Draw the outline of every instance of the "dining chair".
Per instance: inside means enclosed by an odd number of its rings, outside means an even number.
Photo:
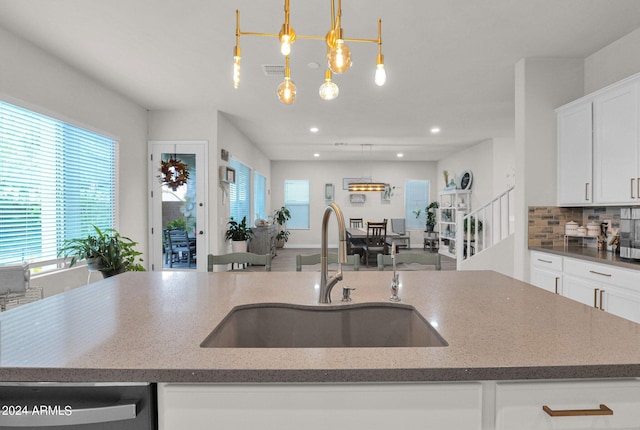
[[[194,241],[190,240],[186,230],[182,229],[170,229],[165,231],[165,260],[172,269],[175,262],[186,261],[189,267],[195,262],[196,256],[196,245]]]
[[[441,258],[439,253],[411,253],[407,252],[394,255],[396,259],[396,264],[403,264],[416,263],[422,266],[419,268],[414,270],[424,270],[424,266],[433,266],[437,270],[441,270]],[[393,266],[392,255],[387,255],[377,254],[377,267],[379,271],[385,270],[385,266]],[[405,270],[406,266],[404,266]]]
[[[207,271],[212,272],[215,265],[226,265],[231,264],[231,271],[246,271],[246,269],[234,269],[234,264],[243,265],[247,264],[254,265],[264,265],[267,272],[271,272],[271,260],[272,256],[270,253],[264,254],[256,254],[248,252],[238,252],[226,254],[216,255],[209,254],[207,261]]]
[[[391,228],[392,232],[401,237],[392,238],[391,243],[396,242],[396,249],[403,248],[410,248],[410,238],[406,231],[406,223],[405,218],[391,218]]]
[[[298,254],[296,257],[296,271],[302,271],[302,265],[316,265],[321,263],[321,254],[315,254],[307,255]],[[344,264],[353,266],[353,271],[359,271],[360,265],[360,256],[352,255],[347,255],[347,262]],[[338,263],[338,254],[332,253],[328,253],[328,263]]]
[[[350,227],[353,228],[362,228],[363,226],[363,218],[350,218]]]
[[[369,256],[377,254],[386,254],[388,249],[388,245],[386,242],[386,222],[379,223],[377,222],[367,222],[367,236],[364,244],[365,264],[369,266]]]

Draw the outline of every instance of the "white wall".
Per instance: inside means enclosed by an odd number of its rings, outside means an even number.
[[[139,166],[146,166],[146,137],[147,126],[145,109],[94,81],[31,44],[17,38],[7,31],[0,29],[0,51],[3,57],[0,73],[0,98],[7,101],[91,130],[108,134],[119,141],[118,202],[118,227],[123,235],[130,237],[139,243],[139,249],[146,254],[148,249],[147,234],[147,203],[146,194],[147,172]]]
[[[220,149],[226,149],[229,153],[229,159],[234,158],[265,176],[267,189],[266,206],[265,210],[267,214],[271,213],[270,199],[271,175],[271,162],[263,152],[227,119],[223,113],[218,113],[218,151],[215,155],[218,166],[229,164],[220,159]],[[224,253],[229,252],[228,244],[223,241],[229,219],[230,208],[228,198],[223,195],[228,190],[228,186],[223,187],[219,185],[216,187],[218,194],[217,229],[218,233],[217,248],[216,253]],[[217,184],[217,173],[218,167],[212,167],[211,174],[210,184]],[[249,222],[253,225],[255,215],[252,209]]]
[[[516,73],[515,90],[516,95],[515,114],[515,127],[516,191],[515,217],[516,227],[514,249],[514,277],[523,280],[529,280],[529,265],[527,232],[528,218],[528,206],[539,205],[556,205],[557,173],[557,138],[555,108],[567,103],[581,96],[583,90],[584,62],[580,59],[545,59],[527,58],[519,61],[515,68]]]
[[[640,55],[638,55],[640,44],[640,28],[632,32],[586,58],[585,63],[584,95],[588,94],[636,73],[640,72]]]
[[[406,179],[431,180],[431,200],[437,200],[436,175],[436,162],[407,162],[403,161],[381,162],[371,162],[367,164],[368,171],[373,171],[373,181],[388,183],[395,188],[390,202],[381,202],[381,193],[375,192],[366,193],[366,202],[362,204],[349,203],[349,191],[342,189],[343,178],[355,178],[363,176],[360,166],[354,170],[354,162],[334,162],[312,161],[307,162],[273,161],[271,165],[272,176],[272,206],[277,209],[284,204],[284,179],[309,180],[311,197],[310,216],[310,230],[291,230],[291,234],[287,247],[319,247],[321,240],[321,228],[322,216],[326,203],[324,199],[324,187],[326,183],[333,183],[335,191],[335,202],[341,209],[347,222],[350,217],[361,217],[367,220],[381,220],[385,218],[404,218],[404,183]],[[331,218],[329,225],[329,244],[337,245],[337,232],[335,219]],[[414,238],[412,246],[420,245]],[[423,236],[420,231],[418,241]]]

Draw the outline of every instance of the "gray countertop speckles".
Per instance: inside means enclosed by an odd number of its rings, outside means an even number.
[[[622,319],[496,273],[487,271],[449,272],[400,272],[402,303],[413,305],[446,339],[450,346],[437,348],[321,348],[299,349],[224,349],[200,348],[199,344],[234,305],[261,302],[280,302],[313,305],[317,303],[319,272],[233,273],[127,273],[0,314],[0,381],[72,381],[231,382],[324,382],[455,381],[459,380],[585,378],[640,376],[640,325]],[[340,285],[354,286],[353,299],[355,303],[387,301],[391,273],[374,272],[344,272],[345,279],[332,293],[334,300],[339,300]]]

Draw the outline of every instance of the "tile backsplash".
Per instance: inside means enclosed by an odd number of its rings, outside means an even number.
[[[549,206],[530,206],[528,209],[528,242],[529,246],[545,247],[546,246],[563,246],[564,240],[565,224],[570,221],[574,221],[581,225],[585,226],[591,222],[601,223],[605,220],[611,220],[614,228],[618,228],[620,223],[620,208],[610,207],[576,208],[572,208]],[[578,245],[582,244],[583,239],[577,238],[570,238],[570,244],[574,245]],[[585,241],[586,246],[596,246],[597,244],[595,240]]]

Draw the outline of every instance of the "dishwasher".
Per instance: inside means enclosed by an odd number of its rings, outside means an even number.
[[[157,428],[156,385],[147,383],[42,383],[0,383],[0,429],[5,430],[13,429],[102,430],[148,430]]]

